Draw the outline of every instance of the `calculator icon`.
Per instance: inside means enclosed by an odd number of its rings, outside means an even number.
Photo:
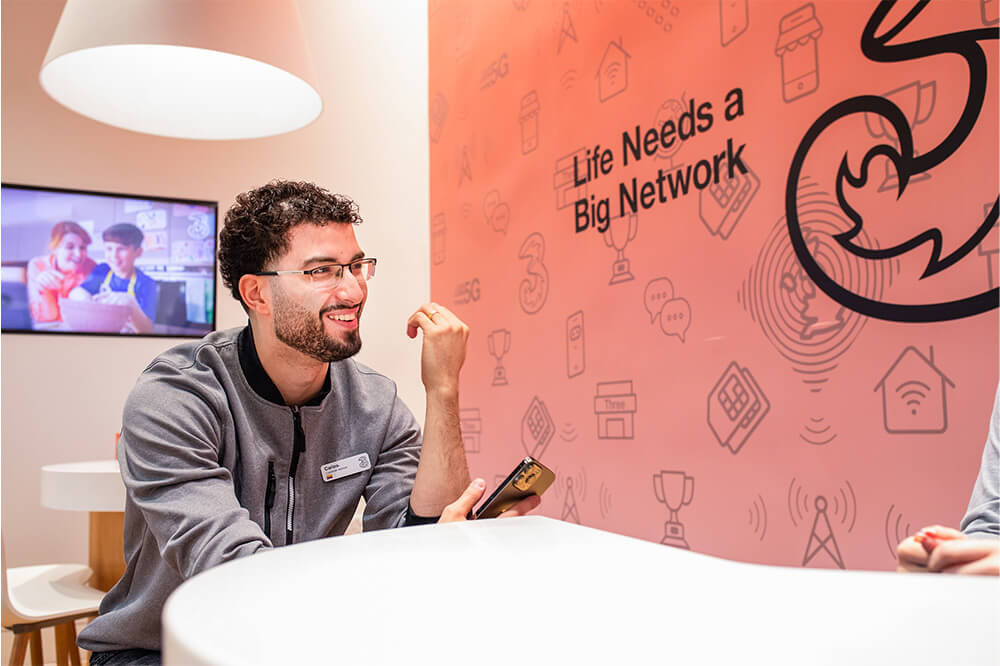
[[[720,445],[729,448],[734,455],[738,452],[768,412],[770,404],[749,369],[740,367],[736,362],[731,362],[708,396],[708,424]]]
[[[532,401],[522,419],[521,437],[522,443],[527,453],[533,458],[540,459],[544,453],[555,432],[554,423],[544,403],[536,396]]]
[[[728,239],[734,228],[747,209],[752,199],[760,187],[760,181],[754,172],[747,166],[747,173],[743,173],[737,168],[733,168],[733,178],[728,178],[728,168],[720,170],[718,183],[713,182],[699,193],[699,212],[702,222],[711,233]]]

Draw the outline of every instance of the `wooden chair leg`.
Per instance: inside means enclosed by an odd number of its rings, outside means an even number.
[[[41,629],[30,632],[29,637],[31,660],[31,666],[44,666],[44,661],[43,657]]]
[[[53,627],[55,633],[56,651],[56,662],[57,666],[69,666],[69,653],[65,628],[66,624],[60,624]]]
[[[65,629],[68,641],[68,647],[70,662],[72,666],[81,666],[79,649],[76,644],[76,638],[75,622],[66,622]]]
[[[27,633],[14,634],[14,640],[8,663],[8,666],[22,666],[27,652],[29,637]]]

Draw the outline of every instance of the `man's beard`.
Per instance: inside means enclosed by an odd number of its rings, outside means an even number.
[[[290,347],[321,362],[328,363],[346,359],[358,353],[361,347],[361,340],[357,329],[346,331],[343,340],[334,339],[327,333],[324,320],[328,313],[337,309],[333,307],[325,308],[316,316],[279,291],[275,289],[274,314],[275,335],[278,339]]]

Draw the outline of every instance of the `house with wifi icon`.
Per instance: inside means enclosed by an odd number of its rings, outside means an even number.
[[[887,433],[944,433],[947,429],[947,410],[946,391],[948,387],[954,388],[955,384],[935,365],[933,347],[928,348],[930,353],[926,356],[913,346],[907,346],[896,359],[875,387],[874,392],[881,391],[883,404],[884,425]]]

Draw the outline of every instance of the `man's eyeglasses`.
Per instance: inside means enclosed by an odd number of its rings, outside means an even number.
[[[371,280],[374,276],[377,260],[373,258],[367,257],[343,264],[332,263],[323,265],[307,270],[290,270],[268,271],[253,273],[257,276],[307,275],[312,285],[317,288],[333,288],[339,285],[344,275],[345,269],[349,269],[351,273],[359,282]]]

